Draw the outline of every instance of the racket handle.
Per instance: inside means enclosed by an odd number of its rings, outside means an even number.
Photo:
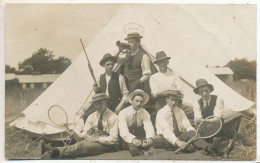
[[[182,150],[182,148],[178,148],[178,149],[174,151],[174,154],[176,154]]]

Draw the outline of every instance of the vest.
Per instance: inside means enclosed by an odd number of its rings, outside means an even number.
[[[203,102],[202,98],[198,100],[199,106],[200,104],[200,109],[202,114],[202,118],[206,118],[210,116],[213,116],[214,114],[214,109],[216,105],[217,96],[215,95],[211,95],[211,98],[208,108],[204,108],[203,103]]]
[[[124,75],[128,80],[128,82],[131,82],[137,79],[140,79],[142,76],[142,70],[141,66],[142,58],[144,54],[145,53],[139,50],[134,56],[130,56],[132,55],[128,53],[126,57],[126,60],[124,70]]]
[[[110,80],[108,84],[108,92],[109,98],[107,102],[108,108],[113,111],[114,111],[116,107],[117,107],[120,102],[122,98],[122,96],[119,81],[119,75],[118,73],[112,72],[112,75]],[[105,73],[101,75],[100,78],[99,84],[100,84],[101,91],[105,93],[107,88],[106,74]]]

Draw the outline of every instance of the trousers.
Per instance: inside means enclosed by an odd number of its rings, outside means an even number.
[[[99,155],[100,154],[109,152],[113,152],[119,149],[117,144],[113,145],[105,145],[103,144],[90,142],[86,140],[82,140],[82,141],[66,147],[57,147],[60,152],[60,158],[71,158],[87,156]]]

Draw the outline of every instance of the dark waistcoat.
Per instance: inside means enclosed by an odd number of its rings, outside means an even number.
[[[208,107],[206,108],[204,108],[203,103],[203,102],[202,98],[198,100],[199,106],[200,104],[200,109],[202,114],[202,118],[207,118],[209,116],[213,116],[214,114],[214,109],[216,105],[217,96],[215,95],[211,95],[211,99]]]

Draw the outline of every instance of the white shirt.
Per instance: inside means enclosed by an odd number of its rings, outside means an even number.
[[[150,119],[150,115],[149,114],[146,110],[142,108],[137,111],[131,106],[129,106],[120,112],[118,116],[119,120],[119,125],[118,123],[119,129],[119,131],[120,135],[124,141],[128,143],[132,143],[132,140],[137,136],[132,135],[129,131],[128,127],[131,127],[133,122],[133,117],[136,112],[137,112],[137,127],[144,125],[144,129],[146,133],[146,138],[153,138],[154,134],[155,136],[154,128]]]
[[[103,113],[102,114],[102,119],[103,131],[107,132],[109,135],[110,136],[105,136],[99,137],[99,143],[106,144],[114,144],[118,143],[118,116],[113,112],[107,108],[107,110]],[[82,136],[86,134],[86,133],[89,129],[94,127],[96,131],[98,128],[98,122],[101,114],[97,111],[93,113],[92,113],[87,119],[82,132],[81,135]]]
[[[154,74],[150,77],[150,82],[151,92],[155,97],[159,94],[165,91],[170,90],[180,90],[183,94],[181,82],[179,75],[176,72],[167,70],[165,73],[159,72],[158,72]]]
[[[214,108],[213,115],[221,118],[222,116],[223,118],[224,106],[224,101],[221,97],[217,96],[216,103],[216,104]],[[197,99],[194,103],[194,120],[196,121],[197,119],[201,119],[202,117],[202,115],[199,103],[198,104],[198,100]],[[203,100],[204,109],[206,107],[207,103],[207,102]],[[208,105],[210,105],[211,97],[210,98],[208,102]]]
[[[156,118],[156,126],[157,134],[162,134],[167,141],[174,145],[175,145],[177,139],[178,139],[173,132],[174,131],[173,124],[172,113],[172,109],[167,105],[166,104],[163,108],[158,111]],[[178,126],[180,132],[184,132],[192,130],[195,130],[191,125],[183,110],[177,107],[175,107],[173,112],[174,112]]]
[[[120,74],[119,75],[119,84],[122,96],[122,99],[126,102],[128,102],[127,97],[129,93],[129,92],[126,86],[124,77]],[[109,96],[108,89],[108,85],[111,78],[112,77],[106,74],[105,76],[106,78],[106,90],[105,94],[108,96]],[[98,86],[100,86],[99,80],[100,80],[98,77]]]

